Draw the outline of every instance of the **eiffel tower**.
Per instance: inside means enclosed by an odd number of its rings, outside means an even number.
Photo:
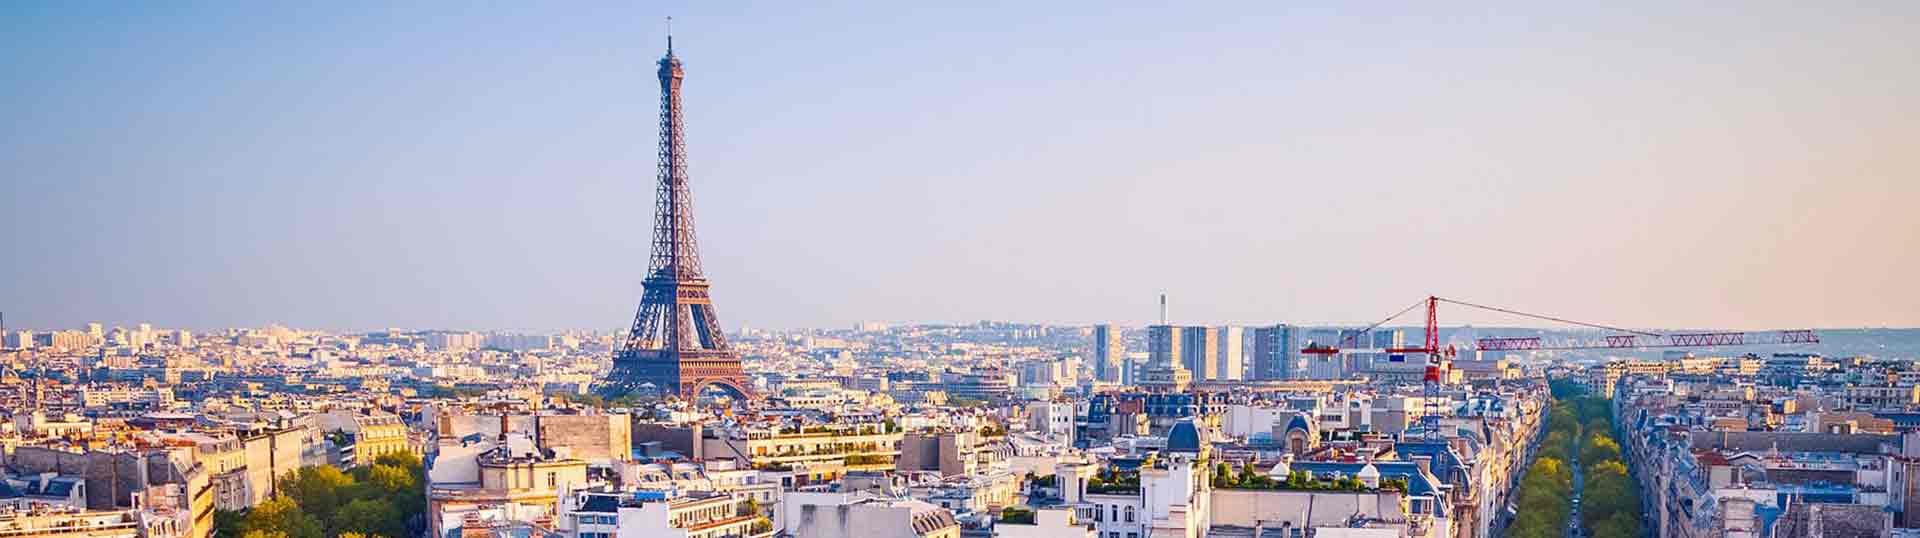
[[[682,64],[674,54],[670,35],[666,54],[658,63],[658,77],[662,89],[656,215],[649,268],[643,284],[643,295],[631,329],[615,355],[613,369],[595,390],[607,398],[645,392],[649,383],[657,396],[676,396],[690,401],[708,387],[719,387],[742,399],[754,397],[737,355],[728,346],[708,293],[710,285],[702,273],[692,211],[681,102]]]

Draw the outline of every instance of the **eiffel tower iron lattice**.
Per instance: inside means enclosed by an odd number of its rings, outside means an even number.
[[[709,387],[721,387],[739,398],[754,398],[738,357],[729,347],[709,297],[710,286],[701,269],[689,188],[681,89],[684,73],[669,36],[666,55],[657,63],[662,93],[657,175],[658,185],[652,252],[640,304],[629,332],[615,353],[613,369],[595,390],[604,397],[616,397],[646,390],[649,384],[658,395],[692,399]]]

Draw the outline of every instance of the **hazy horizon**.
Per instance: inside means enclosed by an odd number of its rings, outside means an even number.
[[[515,5],[158,3],[0,5],[0,145],[0,222],[13,238],[0,262],[0,306],[10,327],[74,327],[89,322],[211,327],[530,329],[625,327],[638,304],[652,218],[658,90],[653,71],[672,14],[677,54],[684,60],[691,177],[703,256],[721,322],[728,330],[984,320],[1141,325],[1155,318],[1158,293],[1170,295],[1174,324],[1370,323],[1430,294],[1620,326],[1758,329],[1920,326],[1920,211],[1920,123],[1920,4],[1562,5],[1220,5],[1201,10],[1101,3],[835,6],[592,3]],[[1452,308],[1441,312],[1443,326],[1519,324]]]

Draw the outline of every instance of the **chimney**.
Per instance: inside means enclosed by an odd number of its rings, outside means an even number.
[[[1168,310],[1166,294],[1162,292],[1159,296],[1159,319],[1160,325],[1168,325]]]

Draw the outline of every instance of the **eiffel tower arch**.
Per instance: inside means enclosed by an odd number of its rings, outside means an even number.
[[[649,387],[658,395],[692,400],[708,387],[718,387],[741,399],[755,398],[750,382],[742,370],[738,356],[728,345],[708,292],[711,286],[701,270],[690,192],[681,102],[682,64],[673,52],[670,36],[666,55],[657,64],[662,93],[657,174],[658,180],[652,251],[639,306],[629,332],[616,350],[612,371],[597,386],[595,392],[609,398],[646,391]]]

